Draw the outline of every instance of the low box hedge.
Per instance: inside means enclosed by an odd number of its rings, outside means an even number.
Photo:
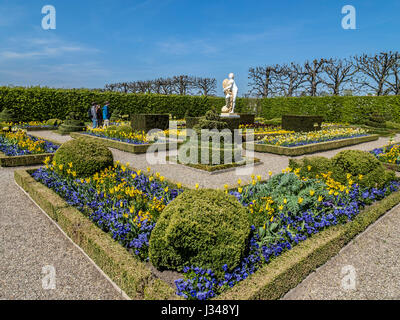
[[[160,149],[165,145],[168,151],[171,146],[167,143],[159,143],[145,144],[137,145],[124,142],[116,141],[111,139],[98,137],[87,134],[78,133],[74,132],[69,134],[73,138],[85,137],[93,139],[100,142],[105,146],[111,148],[117,149],[123,151],[136,154],[141,154],[146,153],[151,146],[155,147],[159,144]],[[176,143],[179,145],[181,142]]]
[[[132,299],[166,300],[179,299],[174,290],[166,283],[155,277],[147,266],[134,257],[108,234],[98,228],[86,217],[78,210],[70,206],[59,196],[53,191],[33,179],[29,173],[33,171],[18,170],[14,172],[15,182],[29,194],[32,199],[45,211],[76,244],[80,246],[91,259]]]
[[[319,143],[315,143],[307,145],[295,147],[287,147],[264,144],[251,142],[247,142],[243,144],[245,149],[254,148],[255,152],[267,153],[271,153],[280,155],[291,156],[297,156],[330,150],[336,149],[352,145],[354,145],[366,142],[374,141],[379,139],[379,135],[370,135],[366,136],[353,138],[331,141]]]
[[[308,132],[312,131],[321,130],[322,126],[323,118],[322,116],[302,115],[282,115],[282,129],[285,130],[299,132]]]
[[[43,164],[44,160],[48,157],[53,158],[54,154],[48,154],[50,153],[44,154],[25,155],[17,156],[7,156],[3,153],[0,152],[0,167],[12,167],[25,166],[38,165]]]
[[[131,117],[131,125],[133,130],[136,131],[142,131],[146,133],[151,130],[154,129],[167,130],[169,127],[169,114],[133,114]]]

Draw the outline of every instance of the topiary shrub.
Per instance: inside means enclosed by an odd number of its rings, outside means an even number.
[[[128,134],[133,132],[131,131],[133,131],[131,127],[126,125],[116,126],[116,131],[120,133],[124,133]]]
[[[298,159],[289,159],[289,167],[293,169],[300,169],[299,173],[302,177],[306,177],[313,178],[317,175],[319,175],[322,173],[327,173],[332,170],[332,164],[330,159],[324,157],[318,156],[314,156],[310,157],[306,157],[302,159],[296,160]]]
[[[58,132],[63,135],[68,134],[72,132],[77,132],[84,131],[86,128],[84,122],[79,119],[79,115],[78,114],[74,112],[70,112],[66,119],[60,126]]]
[[[70,162],[73,165],[71,170],[75,171],[78,177],[87,177],[106,168],[113,165],[113,156],[110,150],[99,142],[89,138],[82,137],[77,139],[71,140],[63,144],[55,153],[54,160],[58,165],[62,164],[65,168],[69,168]]]
[[[118,127],[119,126],[113,125],[107,127],[106,131],[116,131]]]
[[[62,120],[58,119],[49,119],[48,121],[47,119],[46,125],[53,126],[58,126],[62,124],[63,122]]]
[[[210,190],[188,190],[171,202],[162,213],[150,237],[150,260],[157,269],[166,269],[181,270],[185,266],[195,266],[205,268],[211,268],[217,275],[222,273],[222,268],[226,263],[229,270],[233,270],[240,262],[245,252],[250,233],[250,226],[246,212],[236,198],[226,194],[222,191]]]
[[[331,159],[332,167],[332,178],[346,185],[348,181],[347,175],[350,174],[353,181],[357,181],[360,185],[369,188],[375,187],[380,188],[386,183],[395,179],[394,171],[386,170],[382,163],[374,156],[368,152],[357,150],[346,150],[339,153]],[[361,180],[357,179],[361,175],[363,176]]]

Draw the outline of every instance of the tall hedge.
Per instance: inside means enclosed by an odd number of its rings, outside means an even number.
[[[369,96],[328,96],[326,97],[317,97],[269,98],[261,100],[260,115],[267,119],[271,119],[280,117],[285,114],[312,115],[324,115],[325,121],[336,122],[347,122],[357,124],[363,123],[368,120],[371,113],[377,112],[396,122],[400,122],[400,96],[383,96],[379,97]]]
[[[214,106],[221,108],[225,105],[225,99],[218,97],[165,95],[147,94],[128,94],[112,92],[102,92],[84,89],[58,89],[34,87],[29,88],[15,87],[0,87],[0,113],[5,107],[9,107],[14,113],[16,117],[15,121],[41,121],[55,118],[64,119],[71,111],[76,112],[84,119],[88,119],[87,111],[92,102],[104,103],[106,101],[110,101],[111,111],[115,108],[119,108],[122,114],[145,113],[170,114],[178,118],[184,118],[185,113],[189,110],[194,116],[202,116]],[[238,111],[247,111],[243,107],[245,103],[245,99],[238,99]]]
[[[82,118],[87,118],[87,111],[92,101],[100,103],[111,101],[111,113],[114,108],[119,108],[123,114],[142,113],[169,114],[178,118],[184,118],[186,112],[193,117],[202,116],[213,107],[222,108],[225,104],[225,99],[221,97],[189,96],[145,94],[128,94],[112,92],[103,92],[84,89],[57,89],[34,87],[29,88],[13,87],[0,87],[0,112],[5,107],[9,107],[17,117],[16,121],[41,121],[54,118],[65,119],[70,111],[78,112]],[[370,113],[377,112],[396,122],[400,122],[400,96],[369,97],[365,96],[329,96],[325,97],[300,97],[286,98],[282,97],[261,99],[238,98],[235,112],[244,113],[256,111],[258,115],[268,119],[276,118],[286,114],[323,115],[326,121],[338,122],[361,123],[367,121]]]

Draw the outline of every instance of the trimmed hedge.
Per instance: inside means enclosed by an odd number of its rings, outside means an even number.
[[[170,114],[176,118],[183,119],[188,110],[195,116],[202,116],[213,107],[222,108],[226,103],[223,97],[190,96],[143,94],[127,94],[115,92],[103,92],[85,89],[58,89],[34,87],[29,88],[17,87],[0,87],[0,112],[7,106],[18,119],[14,119],[14,121],[44,121],[50,119],[65,119],[70,112],[74,112],[78,113],[81,119],[89,120],[88,115],[88,110],[94,100],[99,103],[109,101],[111,114],[117,108],[121,114],[139,114],[143,113],[164,114]],[[248,112],[245,107],[248,103],[248,98],[237,98],[237,112]]]
[[[87,111],[93,101],[101,102],[110,101],[110,113],[118,108],[122,114],[154,113],[159,114],[170,114],[177,118],[183,119],[186,113],[193,117],[202,116],[213,107],[220,109],[226,104],[224,97],[187,96],[144,94],[128,94],[113,92],[105,92],[83,89],[57,89],[34,87],[30,88],[14,87],[0,87],[0,112],[8,106],[17,118],[13,121],[42,121],[53,118],[64,119],[69,112],[73,111],[78,113],[82,119],[87,119]],[[238,98],[236,104],[236,113],[254,113],[267,119],[278,118],[285,114],[310,115],[324,115],[325,121],[334,122],[345,122],[357,124],[364,124],[369,118],[370,114],[377,112],[391,117],[388,121],[400,122],[400,96],[329,96],[325,97],[281,97],[261,99]]]
[[[250,234],[250,225],[246,211],[234,196],[226,195],[223,191],[202,189],[203,190],[187,190],[170,203],[162,213],[150,237],[149,253],[152,264],[159,269],[170,269],[181,270],[185,266],[195,265],[204,268],[211,268],[218,274],[222,274],[223,267],[226,263],[228,270],[232,270],[239,265],[246,249]]]
[[[169,126],[169,115],[167,114],[133,114],[132,117],[131,122],[131,126],[134,131],[142,131],[146,133],[151,130],[154,129],[167,130]]]
[[[54,156],[54,161],[56,161],[57,165],[63,165],[66,171],[70,163],[74,166],[71,170],[75,171],[78,177],[85,177],[90,176],[104,169],[114,165],[112,152],[109,149],[99,142],[89,138],[84,137],[72,140],[71,140],[63,144],[56,152]]]
[[[297,115],[282,115],[282,128],[283,130],[299,132],[308,132],[317,130],[321,130],[323,120],[323,116]]]

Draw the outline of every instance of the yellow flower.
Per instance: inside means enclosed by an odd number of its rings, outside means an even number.
[[[196,183],[195,188],[197,191],[199,189],[199,185],[200,184]]]
[[[164,176],[160,176],[159,180],[161,181],[159,182],[163,182],[165,180]]]
[[[314,196],[315,192],[314,190],[310,190],[310,196]]]
[[[59,166],[59,170],[63,171],[61,170],[63,170],[63,165],[61,163]]]
[[[363,175],[361,173],[359,176],[359,180],[362,180],[363,179]]]
[[[150,178],[149,176],[149,181],[152,182],[154,178],[151,176]]]
[[[71,162],[69,163],[68,164],[69,168],[72,168],[73,167],[73,163]]]
[[[270,178],[272,175],[272,171],[269,171],[268,174]]]
[[[147,172],[150,173],[151,169],[150,167],[147,167]]]
[[[169,191],[168,185],[164,190],[166,193]]]
[[[349,173],[347,173],[347,179],[349,180],[350,179],[352,175]]]
[[[282,211],[284,207],[283,205],[280,205],[279,208],[280,211]]]
[[[237,182],[239,186],[240,186],[242,182],[241,178],[240,180],[239,178]]]
[[[77,175],[76,171],[73,171],[72,173],[73,177],[76,177]]]
[[[242,193],[243,189],[242,188],[238,188],[238,192],[241,193]]]
[[[270,220],[271,224],[272,223],[274,219],[273,215]]]
[[[283,202],[285,203],[283,204],[287,204],[287,199],[285,198]]]
[[[318,202],[322,202],[323,198],[321,195],[318,197]]]
[[[122,201],[120,202],[120,206],[122,209],[123,205],[124,205]]]
[[[257,175],[257,179],[260,183],[261,180],[261,176],[259,175]]]
[[[301,204],[303,203],[304,199],[300,197],[299,199],[298,197],[298,203]]]
[[[123,216],[124,218],[128,218],[130,216],[126,213],[124,213]]]
[[[225,190],[228,190],[229,188],[228,184],[225,184],[224,187]]]
[[[312,168],[309,164],[307,167],[308,171],[311,171],[311,167]]]
[[[180,189],[182,188],[182,184],[181,183],[177,183],[177,188]]]

